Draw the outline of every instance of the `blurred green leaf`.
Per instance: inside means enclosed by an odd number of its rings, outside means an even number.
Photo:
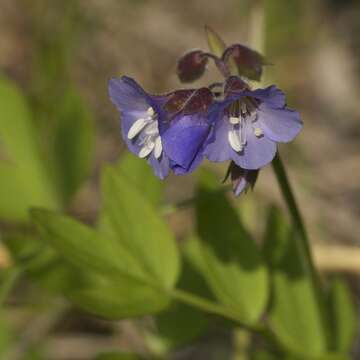
[[[240,222],[235,210],[230,204],[223,193],[215,190],[217,182],[210,173],[203,173],[198,193],[196,206],[197,228],[201,246],[203,259],[199,264],[207,283],[219,301],[234,311],[242,321],[249,324],[257,321],[264,309],[268,296],[268,281],[266,269],[257,246]]]
[[[0,307],[2,306],[6,299],[14,284],[18,278],[21,271],[17,268],[13,267],[5,269],[2,269],[0,273]]]
[[[26,272],[26,276],[33,282],[38,285],[44,290],[51,294],[63,294],[74,288],[78,288],[85,280],[88,276],[88,273],[82,272],[76,267],[67,262],[49,245],[43,242],[35,236],[28,234],[11,234],[4,237],[4,242],[10,252],[12,257],[17,265]]]
[[[122,318],[130,316],[138,316],[149,313],[153,313],[168,305],[168,297],[155,289],[152,280],[144,270],[141,263],[120,246],[120,242],[115,243],[113,238],[102,238],[101,234],[78,222],[68,217],[60,215],[44,210],[37,209],[32,211],[32,217],[35,224],[37,224],[44,239],[51,243],[58,252],[76,268],[62,268],[67,276],[72,269],[73,276],[77,277],[76,267],[87,276],[79,283],[77,289],[74,285],[68,288],[67,294],[69,298],[79,306],[98,315],[109,318]]]
[[[173,235],[165,223],[160,216],[151,205],[133,185],[121,173],[109,168],[105,170],[102,183],[103,188],[105,212],[118,238],[122,245],[133,257],[137,259],[143,268],[144,272],[148,274],[158,285],[168,289],[173,287],[178,277],[180,269],[180,262],[178,249]]]
[[[152,170],[150,166],[142,159],[141,159],[129,152],[126,152],[122,157],[118,164],[117,168],[138,190],[142,195],[145,198],[152,204],[155,206],[159,205],[162,197],[162,184],[160,180],[154,175]]]
[[[140,360],[143,358],[138,355],[133,353],[129,353],[111,352],[107,352],[109,353],[104,353],[97,356],[96,356],[95,360]]]
[[[158,334],[164,344],[164,347],[168,350],[191,343],[193,341],[198,337],[205,333],[208,327],[208,316],[201,311],[184,304],[176,302],[170,307],[156,317],[156,322]]]
[[[307,10],[312,11],[312,7],[306,2],[299,0],[268,0],[264,2],[265,26],[265,32],[266,54],[271,57],[275,56],[283,55],[290,51],[304,48],[306,37],[311,29],[310,24],[306,22],[309,18],[307,16]]]
[[[13,339],[13,333],[7,320],[5,316],[6,311],[2,308],[0,308],[0,357],[5,360],[5,355],[8,351],[12,343]]]
[[[51,162],[54,176],[54,180],[57,184],[65,203],[69,201],[71,197],[84,181],[90,172],[94,150],[94,145],[95,135],[93,118],[80,97],[70,86],[65,91],[63,98],[58,100],[55,114],[56,122],[53,131],[53,135],[54,139],[51,143],[53,148],[53,157]]]
[[[125,274],[142,277],[143,273],[135,259],[122,249],[120,245],[108,239],[102,239],[99,233],[69,217],[58,214],[46,210],[34,209],[31,212],[34,223],[37,224],[41,234],[58,252],[75,265],[84,267],[86,269],[112,275],[117,274]]]
[[[131,279],[123,277],[116,281],[105,281],[105,283],[92,284],[88,287],[70,292],[69,298],[76,304],[88,311],[109,319],[117,319],[135,317],[155,313],[167,307],[170,301],[168,297],[164,296],[150,286],[141,284]]]
[[[298,236],[290,227],[279,210],[273,207],[270,211],[265,235],[264,250],[265,255],[271,269],[273,290],[273,296],[269,316],[270,325],[281,342],[295,353],[301,355],[302,358],[319,356],[326,351],[326,336],[322,330],[321,316],[316,298],[315,290],[312,285],[310,274],[302,261],[302,255],[296,245],[297,244],[295,236]]]
[[[329,309],[331,314],[332,324],[331,328],[332,330],[332,339],[331,344],[333,350],[345,353],[349,353],[352,345],[357,327],[356,313],[347,284],[340,277],[336,277],[331,284],[328,301],[329,303]]]
[[[207,332],[209,325],[209,314],[200,310],[179,302],[174,302],[171,307],[156,316],[156,332],[149,334],[147,338],[148,346],[152,349],[154,353],[164,357],[170,350],[190,343]],[[197,295],[202,298],[213,300],[212,294],[202,276],[197,261],[202,259],[201,253],[197,252],[202,249],[198,245],[198,240],[193,237],[185,241],[181,248],[182,252],[182,271],[177,287],[189,293]]]
[[[27,220],[27,211],[30,206],[42,206],[50,208],[57,208],[57,203],[56,196],[48,177],[44,166],[40,159],[39,152],[36,141],[37,137],[32,124],[30,113],[24,98],[19,90],[8,80],[0,76],[0,107],[1,111],[0,120],[0,160],[3,160],[0,164],[0,217],[9,220]]]
[[[177,278],[180,264],[178,251],[173,236],[165,224],[157,215],[150,205],[122,174],[109,169],[105,175],[103,183],[105,196],[106,226],[96,231],[68,217],[44,210],[36,209],[32,210],[32,216],[34,223],[38,226],[43,238],[53,246],[65,259],[85,273],[93,274],[77,289],[72,289],[68,295],[77,304],[87,310],[108,318],[120,318],[154,313],[169,305],[169,297],[165,294],[174,284]],[[140,217],[141,223],[137,223]]]

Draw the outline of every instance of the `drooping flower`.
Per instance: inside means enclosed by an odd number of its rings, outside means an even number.
[[[271,86],[264,89],[250,90],[245,82],[237,77],[233,76],[227,79],[224,89],[224,95],[225,99],[214,104],[210,115],[213,126],[212,133],[209,137],[204,152],[210,161],[218,162],[233,160],[241,169],[251,170],[260,169],[272,161],[277,151],[277,142],[289,142],[302,130],[302,123],[299,113],[286,107],[285,96],[276,86]]]
[[[154,96],[147,93],[131,78],[124,76],[119,79],[112,78],[109,83],[109,94],[112,101],[119,111],[121,119],[121,128],[122,136],[130,151],[141,158],[146,158],[153,168],[155,173],[159,178],[163,179],[168,175],[170,168],[170,161],[163,149],[162,141],[159,132],[158,120],[164,100],[163,96]]]
[[[156,175],[163,180],[172,169],[176,175],[186,174],[194,170],[201,162],[203,158],[203,152],[201,148],[205,142],[210,130],[210,124],[207,118],[207,110],[213,99],[211,91],[207,88],[180,90],[157,96],[148,94],[131,78],[125,76],[119,79],[111,79],[109,85],[109,93],[112,101],[120,111],[122,136],[130,151],[141,158],[146,158],[153,168]]]

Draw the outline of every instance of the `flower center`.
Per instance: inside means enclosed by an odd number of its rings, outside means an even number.
[[[137,144],[141,147],[138,155],[140,158],[144,158],[148,156],[153,152],[156,159],[159,159],[162,153],[162,146],[161,139],[159,133],[158,126],[157,115],[152,107],[149,107],[146,112],[144,117],[139,118],[133,123],[128,132],[127,137],[131,140],[137,138],[138,140]]]
[[[228,119],[229,123],[228,132],[228,141],[232,149],[237,152],[242,152],[247,142],[247,134],[246,127],[251,126],[253,132],[256,137],[260,137],[263,136],[263,132],[261,128],[255,125],[257,119],[256,106],[250,101],[246,98],[244,98],[236,101],[231,104],[228,110]]]

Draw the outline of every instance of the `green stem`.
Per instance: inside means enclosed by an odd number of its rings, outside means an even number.
[[[308,270],[312,280],[313,287],[315,292],[318,305],[318,310],[322,319],[322,325],[324,333],[328,336],[328,319],[325,308],[324,301],[324,295],[322,285],[317,271],[315,267],[311,250],[310,244],[305,225],[287,176],[285,168],[278,153],[272,163],[273,168],[283,196],[286,203],[292,219],[292,221],[300,236],[296,236],[294,239],[299,250],[302,255],[302,260],[304,265]]]
[[[310,265],[314,269],[309,241],[305,226],[300,212],[293,192],[290,185],[286,172],[285,168],[281,160],[279,153],[278,152],[272,163],[273,168],[283,196],[285,201],[287,205],[294,224],[301,236],[302,240],[302,246],[307,257]]]

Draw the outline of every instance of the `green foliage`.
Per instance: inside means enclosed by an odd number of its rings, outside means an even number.
[[[0,214],[1,219],[23,221],[27,219],[27,211],[30,206],[41,206],[49,208],[56,208],[58,204],[54,189],[47,175],[46,170],[40,156],[36,140],[37,136],[33,126],[31,116],[25,100],[19,89],[16,88],[13,83],[3,77],[0,77],[0,106],[1,110],[0,121]]]
[[[104,170],[103,183],[104,205],[106,214],[113,228],[116,232],[118,237],[127,251],[139,260],[143,267],[144,273],[151,277],[155,283],[166,288],[172,288],[177,280],[180,269],[180,261],[178,252],[174,237],[164,222],[159,216],[154,209],[129,182],[126,177],[109,168]]]
[[[339,277],[337,277],[332,281],[328,297],[329,309],[330,310],[332,323],[331,322],[332,338],[330,343],[332,346],[332,350],[347,354],[351,349],[357,325],[356,318],[356,314],[349,290],[346,283]]]
[[[57,110],[54,114],[56,121],[54,125],[52,147],[53,156],[51,160],[54,181],[65,203],[68,203],[71,197],[82,184],[89,174],[92,165],[94,144],[95,138],[93,119],[91,114],[75,90],[69,87],[64,94],[61,102],[57,102]]]
[[[162,184],[160,180],[155,176],[154,176],[152,168],[150,167],[148,163],[129,152],[122,156],[116,168],[133,184],[145,199],[155,206],[158,206],[162,199]]]
[[[272,208],[269,214],[264,246],[264,253],[271,269],[272,295],[269,319],[271,327],[281,342],[291,351],[304,357],[312,357],[319,356],[325,352],[327,345],[321,318],[321,314],[318,305],[310,274],[303,261],[303,255],[297,247],[296,234],[289,226],[278,209]]]
[[[251,324],[256,322],[264,310],[268,295],[267,273],[259,251],[254,241],[244,228],[234,209],[223,194],[215,190],[213,183],[217,184],[210,173],[203,173],[197,198],[196,207],[197,229],[200,240],[201,252],[203,257],[201,269],[209,286],[218,300],[237,314],[238,319],[246,323]]]
[[[69,262],[88,275],[85,283],[81,284],[78,289],[70,291],[68,295],[76,304],[91,312],[109,318],[119,318],[137,316],[149,313],[155,313],[169,305],[169,298],[168,293],[174,285],[178,277],[180,262],[177,248],[173,236],[164,223],[157,215],[151,204],[144,199],[136,188],[118,171],[107,169],[103,178],[103,186],[105,210],[105,217],[107,221],[106,232],[101,228],[96,231],[68,217],[40,209],[32,211],[32,218],[39,228],[43,238],[48,242]]]
[[[110,352],[109,352],[108,353],[104,353],[97,356],[96,356],[95,360],[140,360],[142,359],[139,355],[131,353]]]

